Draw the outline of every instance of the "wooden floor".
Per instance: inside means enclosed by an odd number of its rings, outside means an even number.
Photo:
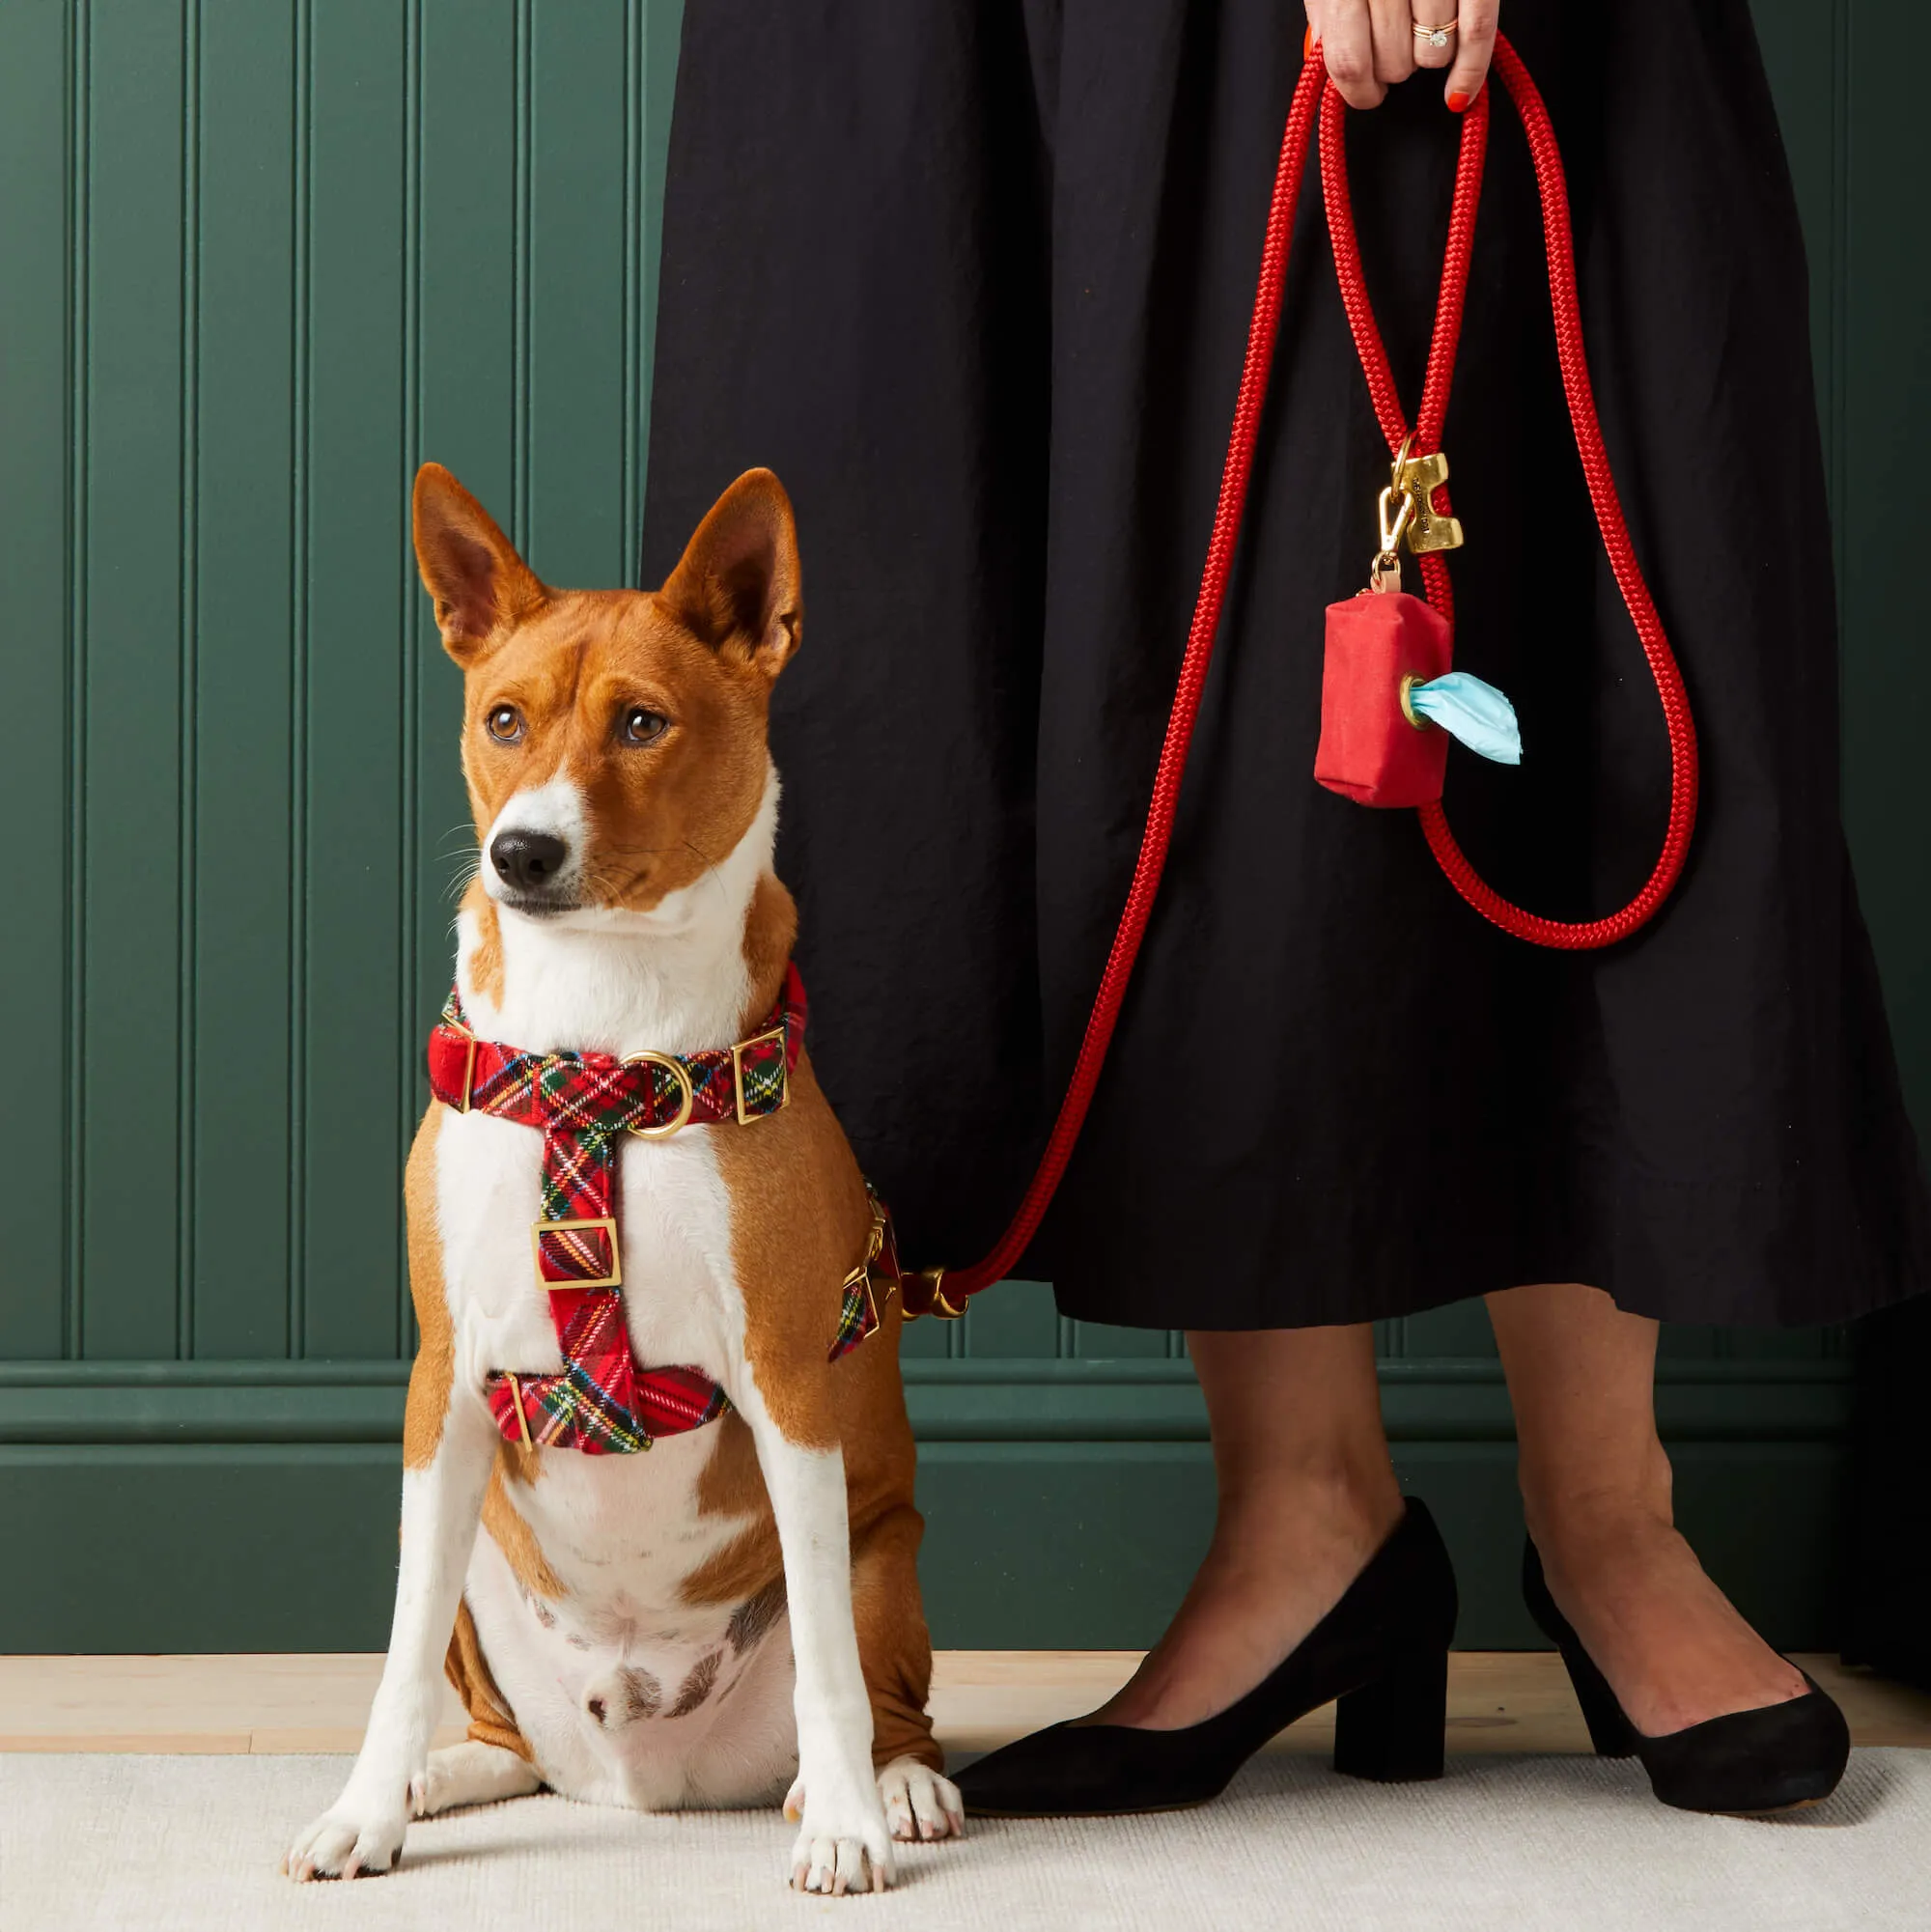
[[[0,1750],[233,1753],[348,1752],[356,1750],[382,1659],[375,1654],[0,1657]],[[1139,1654],[1122,1651],[998,1652],[952,1651],[937,1656],[932,1707],[939,1738],[950,1750],[981,1750],[1099,1704],[1132,1671]],[[1450,1750],[1469,1751],[1581,1751],[1588,1744],[1559,1659],[1552,1652],[1462,1652],[1451,1658],[1448,1732]],[[1931,1696],[1843,1667],[1833,1658],[1814,1655],[1796,1659],[1843,1704],[1858,1744],[1931,1747]],[[1331,1705],[1283,1732],[1273,1749],[1321,1750],[1332,1740]],[[440,1743],[460,1739],[464,1725],[453,1694],[447,1693]]]

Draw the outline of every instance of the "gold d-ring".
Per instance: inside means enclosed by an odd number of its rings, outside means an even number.
[[[638,1137],[649,1139],[667,1137],[674,1134],[687,1123],[694,1106],[694,1089],[688,1071],[678,1058],[657,1051],[648,1050],[626,1057],[624,1065],[649,1063],[666,1068],[677,1081],[681,1092],[681,1103],[675,1118],[665,1124],[650,1128],[630,1127],[625,1130]]]

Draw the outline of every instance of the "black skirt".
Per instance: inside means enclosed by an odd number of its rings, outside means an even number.
[[[1690,684],[1704,780],[1691,864],[1665,910],[1633,941],[1579,956],[1532,948],[1478,918],[1438,873],[1413,812],[1364,809],[1314,785],[1325,605],[1365,582],[1386,461],[1341,310],[1315,183],[1305,193],[1247,519],[1160,904],[1078,1153],[1021,1274],[1053,1281],[1066,1313],[1114,1323],[1226,1329],[1358,1322],[1529,1281],[1581,1280],[1670,1321],[1799,1323],[1841,1319],[1931,1284],[1931,1218],[1840,830],[1833,595],[1796,208],[1745,0],[1510,1],[1503,23],[1548,98],[1570,175],[1590,365],[1636,546]],[[1071,1068],[1132,871],[1216,499],[1278,142],[1301,58],[1300,11],[1275,0],[688,0],[670,154],[642,582],[658,583],[715,492],[753,463],[776,469],[799,510],[808,624],[774,704],[773,747],[786,786],[780,869],[798,895],[817,1067],[916,1263],[975,1261],[1017,1205]],[[1619,908],[1649,874],[1665,820],[1669,757],[1658,702],[1591,518],[1557,378],[1540,219],[1521,126],[1498,88],[1460,366],[1444,436],[1469,546],[1455,557],[1459,662],[1512,695],[1526,743],[1519,770],[1453,754],[1446,808],[1477,868],[1519,904],[1572,920]],[[1370,286],[1411,409],[1426,355],[1458,127],[1427,76],[1349,124],[1356,204]]]

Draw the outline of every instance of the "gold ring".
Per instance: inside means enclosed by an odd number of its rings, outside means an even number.
[[[680,1103],[676,1117],[667,1123],[650,1128],[630,1127],[625,1131],[644,1139],[665,1138],[678,1133],[690,1118],[694,1102],[694,1087],[688,1072],[680,1060],[664,1053],[647,1050],[625,1058],[624,1065],[647,1063],[665,1068],[672,1076],[679,1089]]]
[[[1438,49],[1447,47],[1450,37],[1458,31],[1456,21],[1432,26],[1416,21],[1413,25],[1413,35],[1431,47]]]

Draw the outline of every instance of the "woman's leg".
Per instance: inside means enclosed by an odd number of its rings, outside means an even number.
[[[1670,1464],[1656,1432],[1653,1392],[1658,1323],[1618,1310],[1607,1293],[1578,1284],[1549,1284],[1491,1293],[1486,1300],[1510,1389],[1519,1439],[1519,1477],[1529,1530],[1539,1550],[1551,1592],[1639,1732],[1660,1735],[1719,1715],[1781,1701],[1805,1693],[1802,1676],[1766,1644],[1709,1579],[1672,1522]]]
[[[1211,1547],[1173,1622],[1128,1686],[1093,1720],[1162,1729],[1189,1725],[1219,1712],[1259,1683],[1333,1606],[1399,1522],[1404,1508],[1383,1431],[1371,1327],[1361,1326],[1189,1334],[1189,1346],[1208,1406],[1217,1485],[1217,1521]]]

